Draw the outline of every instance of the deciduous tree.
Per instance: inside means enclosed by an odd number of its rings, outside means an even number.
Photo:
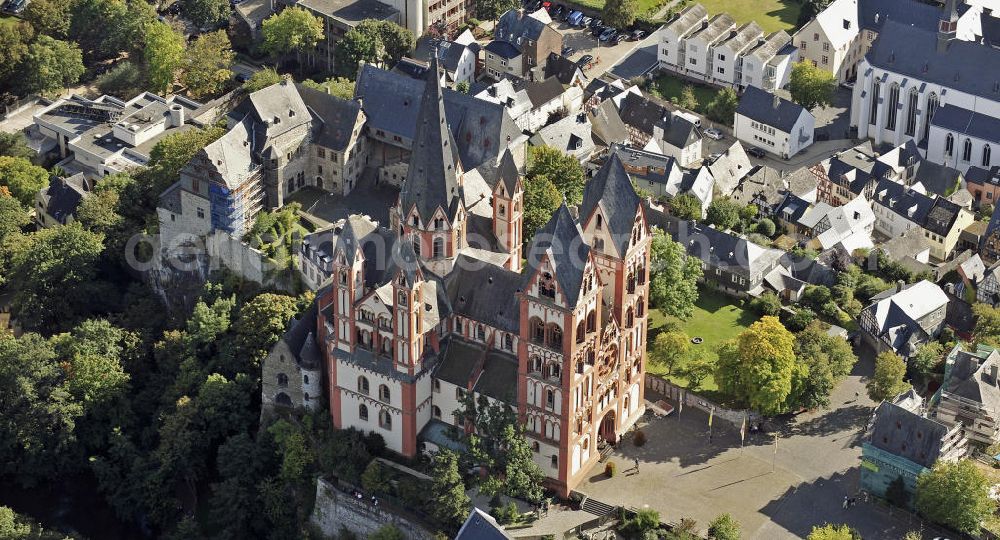
[[[476,0],[476,17],[484,20],[497,21],[501,15],[512,9],[516,9],[520,7],[520,3],[515,0]]]
[[[836,86],[836,80],[833,74],[814,65],[808,61],[800,61],[794,65],[790,78],[789,87],[792,100],[807,109],[812,109],[818,106],[827,106],[831,104],[834,90]]]
[[[686,357],[690,348],[690,339],[688,335],[681,331],[666,331],[658,334],[654,340],[650,353],[650,360],[657,364],[664,365],[667,370],[667,375],[671,373],[678,362]]]
[[[349,79],[342,77],[332,77],[322,82],[318,83],[310,79],[303,80],[303,85],[312,88],[325,92],[342,99],[349,100],[354,97],[355,83]]]
[[[243,85],[243,89],[248,93],[252,93],[282,81],[283,77],[271,67],[266,67],[253,73]]]
[[[781,311],[782,305],[780,300],[777,295],[769,291],[768,291],[753,299],[750,303],[750,308],[760,315],[778,316]]]
[[[9,235],[19,232],[30,223],[30,217],[24,207],[8,193],[0,188],[0,244],[2,244],[5,238]]]
[[[602,16],[605,23],[612,27],[620,29],[625,29],[632,26],[639,12],[640,5],[638,0],[608,0],[604,5]]]
[[[20,158],[0,156],[0,186],[6,186],[10,194],[15,198],[26,208],[33,208],[36,194],[49,183],[49,174],[44,168],[34,165],[25,158]]]
[[[0,156],[30,159],[36,155],[31,148],[27,146],[26,140],[23,134],[19,132],[15,133],[0,132]]]
[[[68,0],[34,0],[25,7],[24,17],[38,33],[50,36],[57,39],[66,39],[72,18],[72,2]]]
[[[77,83],[85,71],[80,49],[74,43],[57,40],[48,36],[43,35],[37,37],[29,47],[23,59],[23,87],[29,92],[52,93]]]
[[[433,459],[431,476],[432,478],[431,495],[435,503],[432,507],[432,512],[435,518],[444,525],[456,530],[465,520],[469,512],[470,500],[465,491],[465,487],[458,466],[458,456],[450,450],[444,449],[435,454]]]
[[[525,179],[523,226],[523,239],[528,242],[534,237],[535,233],[545,225],[559,207],[563,200],[558,189],[548,178],[543,177],[534,179]]]
[[[338,72],[343,75],[352,78],[356,75],[359,63],[363,61],[383,67],[387,67],[395,63],[414,47],[414,35],[408,30],[388,21],[378,21],[370,19],[361,22],[353,29],[346,33],[338,45],[336,61]]]
[[[265,51],[273,55],[297,54],[315,47],[318,42],[323,39],[323,24],[321,20],[303,8],[292,7],[270,17],[263,22],[261,31],[263,38],[262,46]]]
[[[224,90],[226,83],[233,77],[232,67],[235,57],[229,38],[224,30],[220,30],[200,35],[194,42],[189,45],[185,54],[183,82],[193,96],[197,98],[216,95]]]
[[[680,243],[674,241],[661,230],[654,229],[653,234],[650,276],[650,304],[669,315],[683,319],[690,317],[699,295],[697,282],[703,275],[700,263],[696,258],[688,256]]]
[[[543,177],[549,179],[566,198],[568,204],[579,204],[582,200],[583,191],[585,180],[582,168],[578,160],[571,156],[564,154],[557,149],[545,146],[530,147],[530,153],[526,176],[531,179],[537,179]]]
[[[734,122],[735,112],[739,102],[739,99],[736,93],[732,88],[727,87],[720,90],[713,99],[707,106],[707,116],[714,121],[728,126],[732,126]]]
[[[184,16],[199,27],[213,27],[224,21],[229,17],[230,11],[230,3],[226,0],[184,0]]]
[[[719,361],[715,377],[721,391],[765,415],[771,415],[783,412],[786,406],[786,400],[792,389],[792,379],[795,368],[794,337],[775,317],[765,316],[745,330],[733,341],[728,342],[719,349]]]
[[[837,525],[828,524],[821,526],[814,526],[806,540],[860,540],[860,536],[847,525]]]
[[[0,88],[13,88],[13,83],[7,77],[13,74],[20,66],[28,52],[28,44],[32,37],[32,30],[30,25],[26,23],[6,23],[0,25],[0,82]]]
[[[147,67],[149,83],[156,92],[167,93],[172,87],[178,71],[182,65],[184,58],[185,38],[166,23],[158,22],[151,24],[146,34],[146,43],[144,51],[144,57]]]
[[[931,520],[968,534],[974,534],[979,531],[981,522],[996,511],[997,504],[990,496],[991,483],[984,473],[970,460],[962,460],[955,463],[937,461],[932,470],[917,477],[917,484],[915,504],[918,511]]]
[[[700,220],[702,217],[702,209],[701,202],[693,195],[689,193],[680,193],[669,200],[670,213],[681,219],[688,220]]]
[[[710,540],[740,540],[740,525],[729,513],[723,513],[716,517],[710,524],[708,532]]]
[[[906,363],[902,358],[890,351],[884,351],[875,358],[875,370],[874,374],[867,384],[867,391],[870,398],[877,402],[893,398],[908,389],[910,385],[903,380],[906,372]]]
[[[722,197],[712,201],[707,210],[707,222],[723,230],[727,230],[732,228],[740,221],[740,211],[741,207],[738,203],[727,197]]]

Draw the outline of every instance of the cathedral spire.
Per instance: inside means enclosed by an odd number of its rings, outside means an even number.
[[[436,53],[431,58],[431,66],[421,99],[408,170],[400,195],[401,217],[406,220],[415,206],[422,222],[429,222],[438,207],[442,208],[450,220],[454,218],[462,199],[458,177],[459,171],[454,146],[447,123],[442,89],[440,85],[441,74]]]

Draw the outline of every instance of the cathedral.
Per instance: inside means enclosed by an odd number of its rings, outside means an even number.
[[[439,77],[431,76],[422,93],[412,151],[401,190],[386,226],[360,215],[349,216],[338,228],[330,246],[332,277],[318,292],[316,335],[324,357],[326,393],[334,426],[381,434],[390,449],[408,457],[446,445],[449,431],[475,429],[456,418],[462,400],[469,394],[511,406],[522,421],[536,461],[554,489],[564,497],[581,482],[607,444],[616,442],[644,412],[643,387],[651,236],[643,207],[619,158],[613,155],[588,183],[579,207],[561,206],[527,244],[522,236],[524,182],[513,156],[506,151],[496,168],[489,197],[469,201],[462,161],[449,127]],[[488,249],[470,246],[470,205],[487,201],[492,209],[492,242]]]

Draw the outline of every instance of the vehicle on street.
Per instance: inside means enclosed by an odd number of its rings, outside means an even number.
[[[765,155],[765,151],[757,147],[751,147],[746,150],[746,152],[749,156],[757,158],[764,158],[766,154]]]
[[[566,19],[567,23],[574,26],[577,25],[583,16],[582,12],[578,11],[572,11]]]
[[[602,26],[603,22],[602,19],[598,18],[592,18],[590,22],[589,22],[587,26],[592,29]]]
[[[637,30],[633,30],[630,36],[631,40],[636,41],[638,41],[644,38],[646,34],[646,32],[642,30],[638,29]]]
[[[593,19],[591,17],[585,16],[580,20],[580,21],[578,25],[580,28],[584,28],[589,27],[590,24]]]
[[[606,29],[607,28],[601,25],[597,25],[597,26],[592,27],[591,32],[592,36],[597,37],[601,35]]]
[[[704,135],[714,140],[720,140],[724,137],[721,131],[715,128],[709,128],[704,131]]]
[[[586,54],[580,58],[577,62],[578,65],[585,67],[593,60],[593,56],[589,54]]]
[[[613,38],[613,37],[617,35],[617,30],[613,28],[606,28],[599,36],[599,41],[606,42]]]
[[[564,46],[561,51],[561,55],[565,57],[571,56],[576,50],[572,47],[568,46]]]
[[[612,37],[608,39],[607,43],[612,46],[617,45],[627,37],[621,33],[615,33]]]

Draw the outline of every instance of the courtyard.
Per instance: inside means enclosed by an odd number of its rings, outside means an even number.
[[[693,111],[702,114],[706,114],[708,105],[714,100],[721,88],[694,83],[666,73],[661,73],[651,81],[647,90],[653,95],[667,101],[679,100],[685,87],[690,85],[698,104]]]
[[[696,0],[706,8],[710,16],[720,13],[728,13],[735,21],[738,26],[751,21],[756,21],[763,31],[767,33],[783,30],[791,34],[796,26],[801,8],[801,3],[795,0]]]

